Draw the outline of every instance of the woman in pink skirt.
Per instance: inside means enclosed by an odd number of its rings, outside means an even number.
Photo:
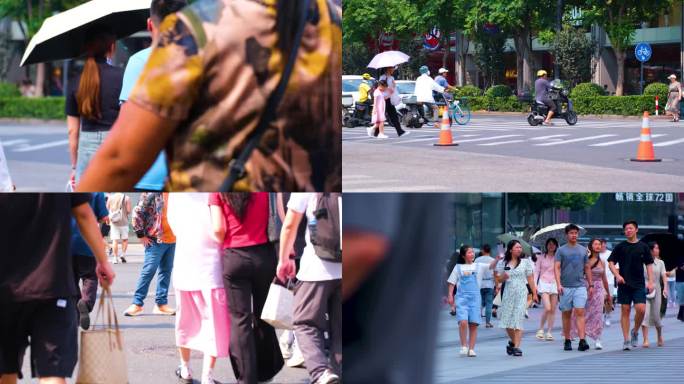
[[[591,269],[593,286],[585,307],[585,331],[587,336],[595,340],[595,348],[599,350],[602,349],[601,338],[604,324],[603,319],[603,311],[605,300],[613,301],[612,300],[606,275],[606,265],[600,258],[600,254],[602,245],[600,239],[592,238],[588,247],[590,254],[588,260]],[[575,339],[578,335],[574,313],[571,322],[572,326],[571,331],[571,337]]]
[[[191,350],[201,351],[204,355],[201,384],[215,384],[213,377],[213,368],[218,357],[227,357],[229,353],[230,325],[226,295],[223,283],[221,245],[213,236],[209,205],[209,194],[202,193],[169,194],[168,221],[176,237],[176,246],[172,278],[177,300],[176,324],[176,343],[179,348],[181,363],[175,374],[185,383],[192,383],[192,374],[188,365]]]
[[[389,138],[384,133],[385,112],[386,102],[383,93],[387,88],[387,82],[384,80],[380,80],[376,89],[373,94],[374,101],[372,115],[372,119],[373,127],[369,127],[367,130],[370,137],[374,136],[381,139]]]

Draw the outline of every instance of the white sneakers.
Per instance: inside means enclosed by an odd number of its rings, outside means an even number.
[[[303,356],[299,348],[293,348],[293,352],[291,357],[287,360],[287,366],[292,368],[297,367],[304,365],[305,361]]]
[[[286,330],[279,338],[279,347],[280,347],[283,358],[284,359],[286,360],[292,357],[292,348],[289,342],[289,336],[290,336]]]
[[[467,346],[462,346],[460,350],[460,355],[463,356],[467,355],[469,351]]]
[[[470,349],[468,352],[468,357],[475,357],[477,356],[474,350]]]
[[[602,350],[602,345],[600,339],[597,339],[595,342],[595,349],[600,350]]]
[[[368,127],[367,129],[366,127],[368,137],[373,137],[373,133],[374,127]]]
[[[535,337],[540,340],[544,340],[545,337],[543,329],[539,329],[536,334]]]
[[[384,134],[385,133],[381,133],[375,138],[382,139],[386,139],[390,137]]]
[[[326,370],[318,379],[315,384],[338,384],[341,382],[339,376],[329,370]]]

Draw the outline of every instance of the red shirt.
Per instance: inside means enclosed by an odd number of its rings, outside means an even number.
[[[209,205],[215,205],[221,207],[224,217],[226,229],[226,233],[223,245],[223,249],[252,246],[262,244],[268,242],[267,234],[268,226],[269,202],[267,192],[254,192],[249,201],[241,223],[228,203],[223,201],[220,193],[211,193],[209,200]]]

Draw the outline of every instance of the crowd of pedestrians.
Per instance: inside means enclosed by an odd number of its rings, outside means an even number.
[[[657,347],[662,347],[664,343],[662,320],[669,302],[679,306],[678,319],[684,322],[684,297],[677,292],[677,299],[673,299],[676,290],[684,290],[684,260],[680,260],[669,272],[660,256],[660,245],[656,242],[644,243],[637,238],[638,223],[631,220],[624,223],[623,228],[626,239],[608,252],[605,239],[593,238],[584,246],[578,242],[580,228],[572,223],[565,227],[565,239],[560,247],[558,238],[546,238],[542,253],[535,258],[525,254],[521,243],[515,239],[508,242],[495,257],[490,256],[491,247],[487,244],[483,245],[481,255],[475,259],[473,248],[467,245],[462,246],[456,258],[447,265],[447,298],[452,314],[457,317],[462,356],[475,357],[477,330],[483,316],[489,328],[492,303],[489,299],[493,294],[499,328],[505,329],[508,337],[507,355],[522,356],[521,342],[527,308],[534,302],[542,306],[538,329],[534,337],[541,341],[554,341],[553,329],[556,310],[560,310],[562,317],[563,350],[573,351],[573,340],[578,340],[577,351],[585,351],[591,348],[587,340],[592,340],[594,349],[600,350],[604,348],[603,330],[611,324],[609,314],[613,311],[615,300],[620,306],[620,321],[623,337],[622,350],[629,350],[638,346],[639,332],[643,335],[642,348],[650,348],[649,329],[655,326]],[[635,312],[633,323],[629,323],[632,306]],[[494,279],[490,285],[487,278],[491,272]]]
[[[287,195],[272,193],[167,193],[147,192],[141,194],[130,215],[133,231],[143,244],[145,256],[131,306],[123,314],[134,317],[141,314],[151,281],[157,273],[157,289],[153,314],[175,316],[175,338],[180,361],[175,373],[181,382],[192,383],[194,375],[189,366],[192,350],[204,355],[200,383],[214,384],[214,368],[219,358],[228,356],[237,382],[254,384],[270,380],[284,367],[284,359],[299,354],[313,384],[341,383],[342,357],[342,277],[340,220],[341,194],[295,193]],[[6,220],[2,225],[2,241],[8,256],[0,258],[0,372],[2,384],[13,383],[20,377],[24,351],[30,344],[33,377],[50,377],[61,383],[71,375],[78,359],[77,328],[91,329],[90,313],[95,305],[98,285],[109,286],[116,277],[106,254],[107,245],[99,228],[103,223],[128,233],[128,218],[120,216],[131,198],[125,194],[1,194],[0,210]],[[274,328],[260,318],[271,284],[275,280],[294,282],[294,332],[279,341]],[[168,292],[173,281],[176,308],[171,308]]]

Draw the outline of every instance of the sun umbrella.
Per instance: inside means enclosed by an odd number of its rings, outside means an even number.
[[[533,253],[533,249],[531,245],[527,242],[520,238],[509,233],[505,233],[498,236],[497,235],[497,240],[498,240],[505,244],[512,240],[516,240],[520,242],[523,248],[523,252],[530,257]]]
[[[117,39],[128,36],[138,31],[145,30],[150,7],[151,0],[93,0],[48,18],[44,21],[40,29],[31,40],[22,58],[21,66],[37,63],[79,57],[84,51],[84,42],[87,34],[95,28],[105,28],[116,34]]]
[[[565,227],[570,223],[560,223],[545,227],[539,230],[533,234],[530,238],[531,243],[540,246],[544,246],[546,242],[549,238],[554,238],[560,243],[565,242]],[[581,236],[586,233],[586,229],[580,226],[577,226],[581,229],[579,235]]]
[[[684,256],[684,242],[676,238],[673,234],[667,233],[651,233],[643,237],[640,241],[647,243],[654,241],[657,242],[660,250],[660,257],[664,262],[667,270],[669,271],[678,266],[681,260]]]
[[[367,67],[376,69],[389,67],[393,67],[400,64],[405,63],[409,60],[410,56],[407,55],[402,52],[398,51],[386,51],[376,55],[370,62]]]

